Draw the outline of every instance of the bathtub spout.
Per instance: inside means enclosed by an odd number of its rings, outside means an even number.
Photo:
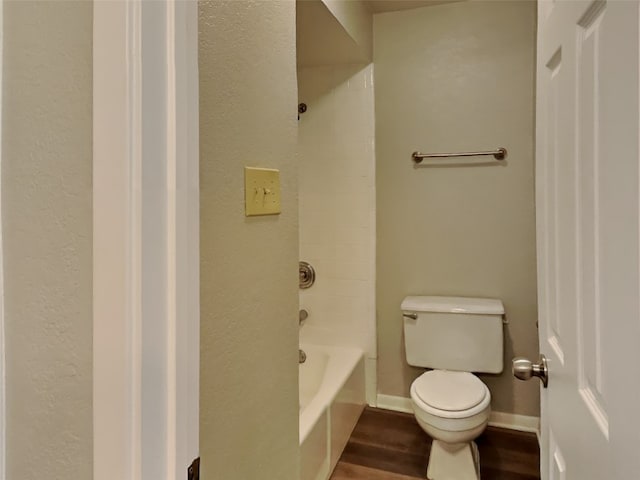
[[[305,362],[307,358],[306,353],[301,349],[299,349],[299,364],[301,364]]]
[[[302,326],[307,318],[308,318],[309,314],[306,309],[301,309],[299,312],[299,325]]]

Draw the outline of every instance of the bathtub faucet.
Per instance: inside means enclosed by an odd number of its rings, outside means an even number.
[[[305,362],[307,358],[307,356],[305,352],[301,349],[299,349],[299,364],[301,364]]]

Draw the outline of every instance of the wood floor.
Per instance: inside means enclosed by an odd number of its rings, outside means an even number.
[[[425,479],[431,440],[419,426],[412,415],[367,407],[358,422],[330,480],[402,480]],[[488,427],[484,434],[476,440],[480,453],[481,474],[482,480],[539,480],[539,448],[535,435],[497,428]]]

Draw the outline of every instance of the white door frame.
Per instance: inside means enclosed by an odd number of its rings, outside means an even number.
[[[185,479],[187,467],[198,454],[199,308],[199,247],[197,20],[197,2],[128,0],[121,2],[94,2],[93,64],[94,68],[93,226],[93,274],[94,480]]]

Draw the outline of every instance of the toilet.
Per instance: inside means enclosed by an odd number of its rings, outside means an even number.
[[[473,441],[483,432],[489,420],[491,395],[487,386],[471,372],[499,374],[503,369],[503,329],[504,307],[501,300],[459,297],[407,296],[401,305],[404,322],[404,334],[407,363],[412,366],[433,369],[424,373],[413,382],[410,389],[411,402],[417,422],[433,440],[426,477],[430,480],[480,480],[478,448]]]

